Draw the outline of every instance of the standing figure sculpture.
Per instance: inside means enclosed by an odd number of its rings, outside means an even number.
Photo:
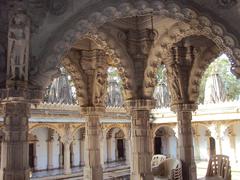
[[[182,95],[180,88],[179,74],[178,69],[175,64],[174,63],[170,65],[167,69],[167,76],[169,77],[167,77],[170,90],[171,94],[171,97],[173,101],[177,101],[181,99]]]
[[[104,103],[104,99],[106,91],[106,78],[107,80],[106,68],[103,66],[98,66],[96,71],[94,85],[94,99],[93,101],[94,105],[103,105]]]
[[[30,21],[26,14],[22,12],[18,12],[14,14],[10,20],[9,26],[8,39],[8,70],[7,74],[9,80],[16,80],[27,81],[28,79],[28,66],[29,50],[30,28]]]

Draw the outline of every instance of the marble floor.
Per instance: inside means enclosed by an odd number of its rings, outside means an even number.
[[[58,169],[46,171],[41,171],[32,173],[32,175],[31,180],[49,180],[64,179],[75,180],[73,179],[79,180],[83,179],[83,167],[76,167],[72,168],[72,174],[70,175],[64,175],[64,173],[63,169]],[[111,179],[124,176],[129,176],[130,172],[130,167],[124,162],[116,162],[112,163],[109,163],[104,165],[104,179]],[[128,180],[126,179],[120,179],[123,180]]]

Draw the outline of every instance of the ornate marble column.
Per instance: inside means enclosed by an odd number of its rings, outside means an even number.
[[[195,111],[197,107],[195,104],[179,104],[177,105],[173,105],[172,108],[177,114],[178,128],[178,145],[179,157],[182,162],[183,174],[183,179],[186,180],[196,180],[196,165],[194,159],[194,152],[193,143],[192,128],[191,124],[192,116],[192,111]]]
[[[72,142],[70,145],[70,167],[74,167],[74,158],[75,154],[74,156],[73,144],[74,145],[76,140],[74,138]]]
[[[178,145],[179,157],[182,162],[183,176],[183,180],[194,180],[197,178],[196,173],[196,166],[194,160],[193,138],[192,131],[191,123],[192,117],[192,111],[194,111],[198,108],[196,104],[198,95],[198,90],[196,87],[193,91],[193,86],[192,82],[198,81],[200,77],[191,76],[195,70],[195,62],[199,60],[200,54],[200,50],[194,47],[196,40],[189,38],[189,39],[185,39],[178,43],[174,45],[171,49],[168,55],[164,61],[166,66],[167,72],[167,76],[168,84],[171,94],[171,109],[177,113],[178,131]]]
[[[47,168],[48,170],[53,169],[53,139],[54,141],[53,136],[53,130],[50,130],[49,128],[48,133],[49,133],[48,136],[47,144],[48,152],[47,150],[48,154],[47,154],[48,156],[48,163]]]
[[[64,144],[64,174],[71,174],[71,169],[70,154],[70,146],[71,142],[67,141],[65,141]]]
[[[108,163],[112,161],[112,145],[111,140],[112,142],[112,137],[111,136],[107,136],[107,161]]]
[[[128,135],[125,139],[125,149],[126,163],[128,165],[130,165],[130,149],[131,151],[130,145],[131,141],[130,143],[130,138]]]
[[[155,105],[155,101],[153,100],[149,100],[140,99],[136,100],[126,101],[126,106],[132,117],[131,126],[131,131],[132,147],[131,149],[132,153],[131,180],[153,180],[153,176],[151,172],[151,168],[152,148],[151,141],[150,136],[151,138],[150,132],[149,117],[150,109],[152,109]]]
[[[59,140],[58,139],[59,143],[59,168],[63,168],[63,143]]]
[[[194,135],[194,150],[196,150],[195,155],[195,159],[200,160],[201,159],[200,155],[199,142],[199,138],[200,136],[199,131],[197,126],[196,125],[195,131],[193,135]]]
[[[85,125],[86,133],[85,139],[86,143],[86,148],[85,146],[86,154],[85,159],[84,176],[84,180],[102,180],[103,178],[103,172],[100,157],[100,144],[99,139],[101,127],[100,126],[99,118],[102,113],[106,111],[104,107],[81,107],[81,112],[85,115],[86,119]]]
[[[85,142],[85,137],[83,137],[84,136],[86,135],[84,135],[82,136],[81,135],[80,142],[80,166],[84,165],[84,152],[85,146],[84,148]]]

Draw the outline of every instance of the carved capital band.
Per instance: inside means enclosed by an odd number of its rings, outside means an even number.
[[[101,106],[89,106],[87,107],[80,107],[80,110],[81,114],[85,115],[86,116],[100,116],[104,114],[105,112],[105,107]]]
[[[154,108],[156,103],[156,100],[150,99],[137,99],[135,100],[128,100],[125,102],[125,106],[128,111],[131,110],[129,111],[134,110],[150,110]]]
[[[175,112],[181,111],[184,112],[189,112],[196,111],[198,106],[196,106],[198,105],[194,103],[192,104],[177,104],[171,105],[171,110]]]

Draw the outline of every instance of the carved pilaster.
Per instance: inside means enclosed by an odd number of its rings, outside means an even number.
[[[138,179],[149,180],[153,179],[153,175],[151,173],[151,160],[153,152],[152,151],[152,145],[150,128],[149,119],[149,115],[150,109],[154,107],[156,101],[152,100],[146,100],[138,99],[140,100],[136,100],[128,101],[126,102],[126,106],[132,117],[131,128],[131,135],[132,143],[131,148],[132,152],[131,179],[133,180]]]
[[[52,169],[53,167],[53,140],[54,142],[53,135],[53,131],[52,129],[48,129],[48,138],[47,142],[48,154],[48,164],[47,166],[48,170]]]
[[[69,124],[65,124],[65,133],[63,137],[61,137],[61,141],[63,142],[64,148],[64,158],[63,156],[64,162],[64,174],[71,174],[71,161],[70,161],[71,159],[70,146],[73,140],[73,139],[70,128]]]
[[[192,128],[191,124],[192,116],[192,111],[195,111],[197,107],[196,104],[178,104],[171,107],[177,114],[178,128],[178,145],[179,157],[181,160],[183,164],[182,163],[183,171],[183,178],[186,180],[196,180],[196,165],[194,159],[194,150],[193,145]]]
[[[2,144],[1,170],[1,179],[6,180],[28,180],[30,171],[29,167],[28,142],[28,122],[30,107],[29,103],[23,102],[9,102],[3,104],[4,110],[4,136]]]
[[[85,129],[86,129],[85,144],[86,155],[84,161],[85,159],[84,175],[84,179],[89,180],[97,180],[95,179],[102,180],[103,178],[103,172],[101,163],[100,152],[100,145],[99,141],[100,133],[101,128],[99,118],[105,111],[105,107],[82,107],[81,109],[86,118]]]

